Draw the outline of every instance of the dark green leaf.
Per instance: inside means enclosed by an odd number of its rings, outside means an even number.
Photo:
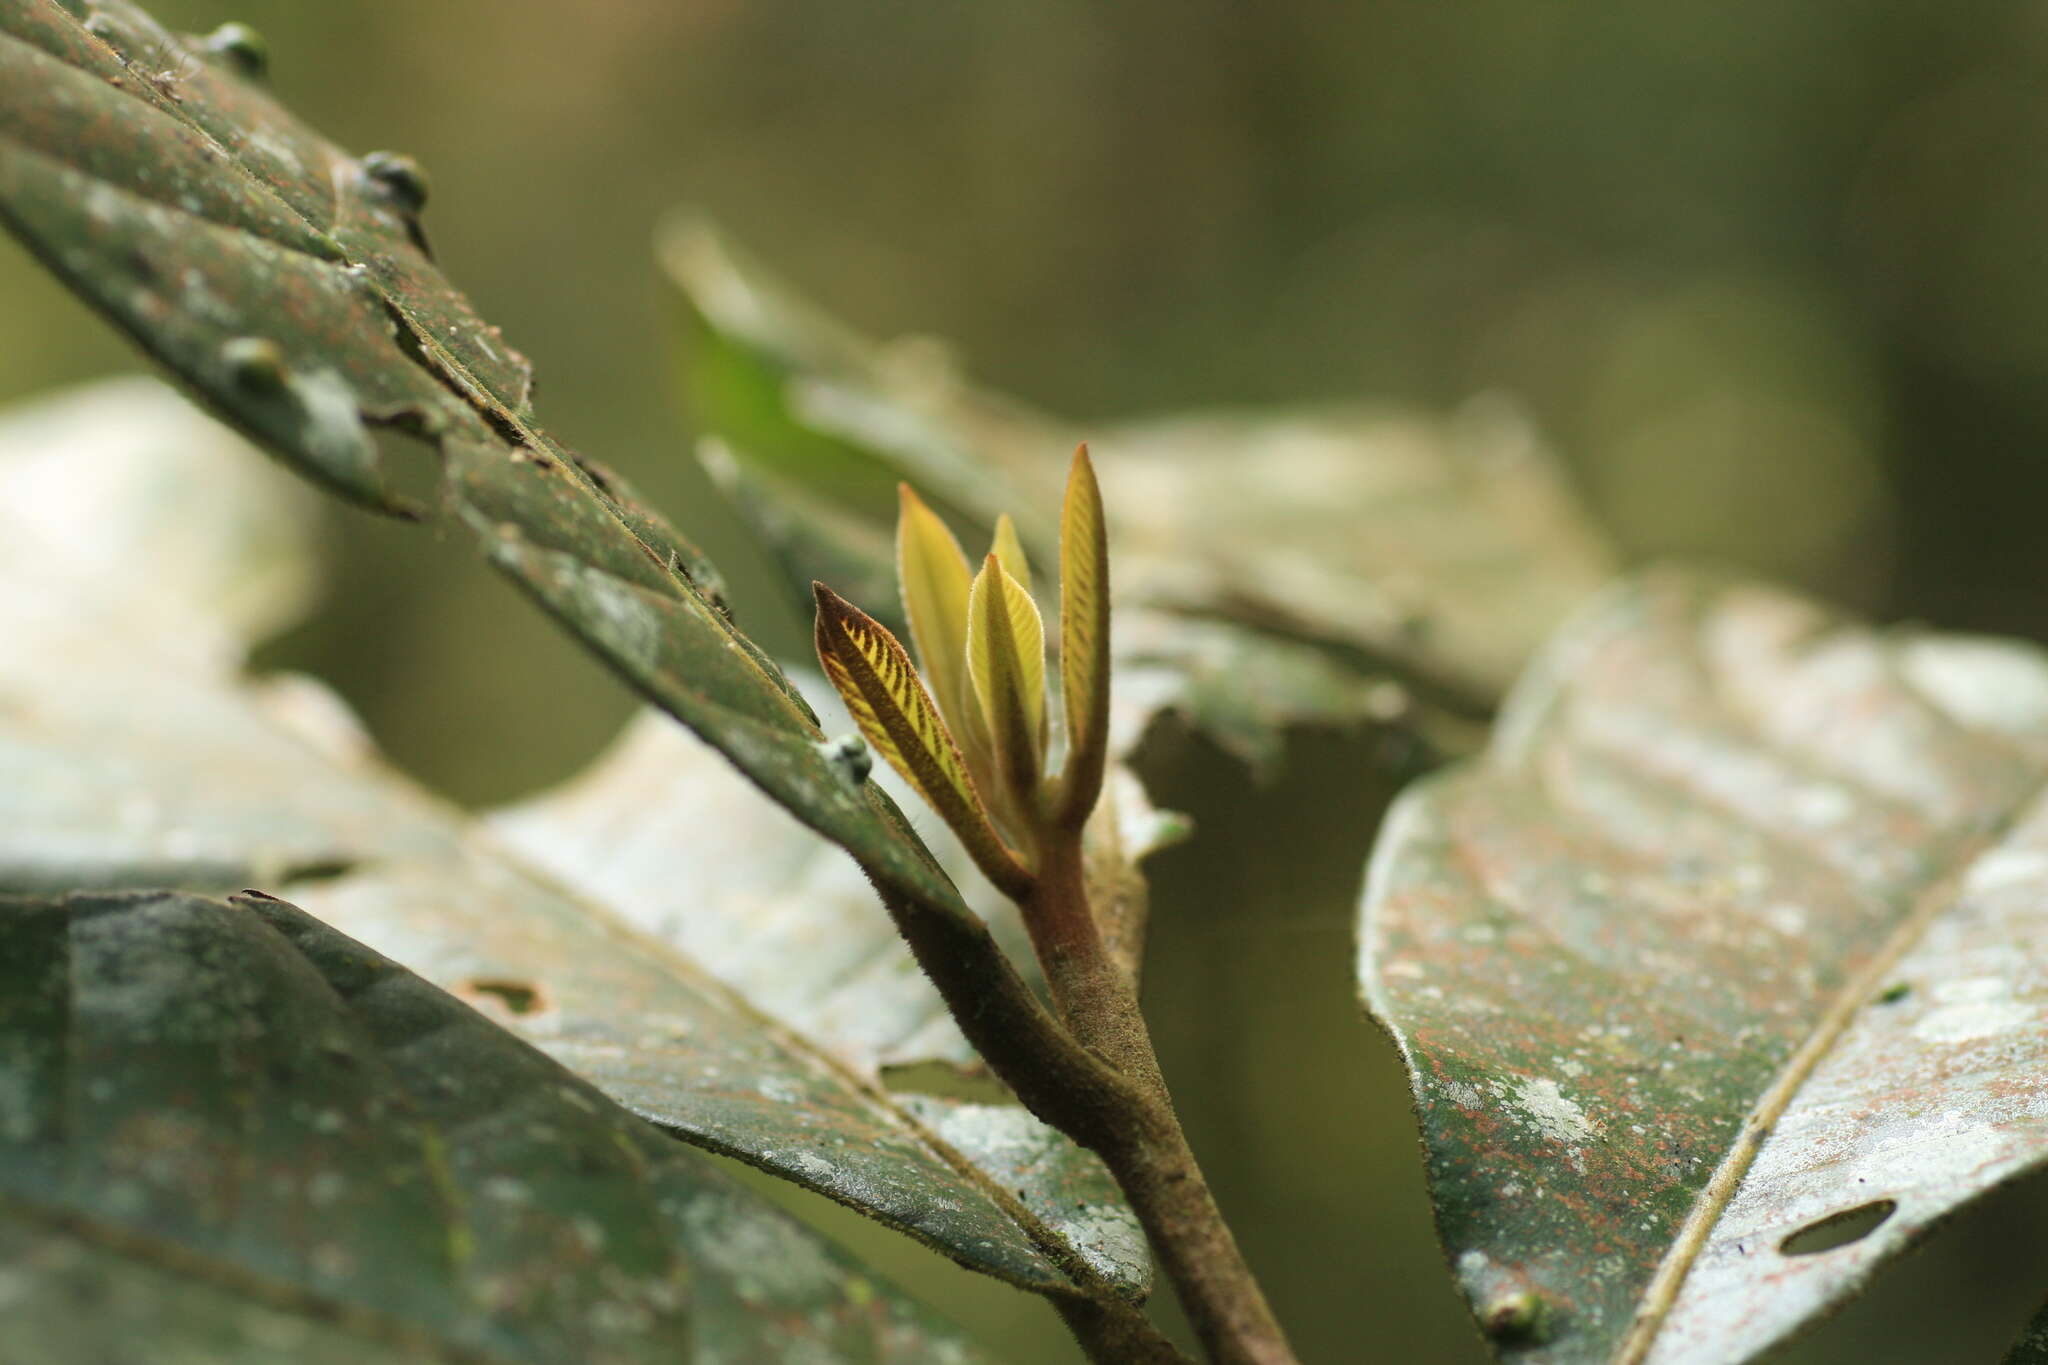
[[[559,446],[532,422],[529,369],[431,263],[418,217],[424,182],[416,168],[387,153],[358,161],[298,123],[226,55],[165,31],[125,0],[15,0],[0,11],[0,219],[53,269],[228,418],[305,472],[374,508],[414,513],[381,460],[370,430],[394,426],[429,441],[441,459],[440,516],[471,530],[497,564],[652,699],[696,730],[801,819],[847,848],[885,884],[977,933],[973,919],[889,801],[872,787],[846,781],[819,752],[816,722],[776,668],[725,617],[711,567],[612,477]]]
[[[1095,1160],[1018,1115],[1038,1135],[1030,1161],[1087,1195],[1085,1213],[1024,1197],[1014,1142],[957,1149],[879,1087],[879,1067],[937,1059],[964,1068],[975,1061],[853,862],[756,795],[717,755],[659,716],[644,719],[626,753],[653,746],[660,783],[625,762],[630,805],[607,814],[604,788],[624,797],[619,778],[592,778],[590,817],[613,824],[527,840],[538,857],[575,862],[584,835],[614,850],[626,883],[579,875],[575,895],[510,854],[490,833],[381,768],[339,704],[308,682],[242,686],[232,674],[239,642],[219,619],[220,595],[239,565],[289,579],[304,547],[272,538],[270,559],[233,547],[253,527],[274,538],[294,522],[254,455],[207,422],[176,449],[182,403],[153,385],[43,410],[20,438],[0,423],[0,682],[0,889],[149,885],[286,888],[313,913],[483,1007],[628,1106],[691,1141],[738,1156],[898,1226],[974,1267],[1042,1292],[1076,1292],[1064,1270],[1113,1234],[1115,1191]],[[94,521],[41,515],[80,496],[63,488],[87,471],[67,433],[84,428],[110,451],[127,432],[126,483],[98,487]],[[191,486],[210,492],[207,518],[151,519],[186,504]],[[211,647],[194,655],[182,631],[206,621]],[[1116,1292],[1141,1292],[1145,1278],[1120,1264]],[[794,996],[778,988],[784,973],[807,988]]]
[[[710,752],[661,716],[647,714],[592,771],[566,788],[494,818],[493,827],[514,851],[584,897],[690,956],[775,1021],[816,1044],[869,1086],[881,1083],[885,1070],[911,1072],[934,1065],[972,1075],[980,1064],[930,984],[918,971],[854,864],[784,815],[746,796],[743,782]],[[1143,1236],[1102,1166],[1014,1105],[978,1105],[912,1094],[875,1101],[898,1125],[922,1127],[937,1150],[951,1149],[976,1164],[1115,1284],[1141,1295],[1150,1284]],[[687,1126],[701,1100],[679,1082],[666,1050],[631,1036],[572,1057],[578,1069],[665,1125]],[[842,1121],[827,1150],[806,1149],[801,1136],[773,1130],[779,1170],[839,1197],[875,1184],[874,1160],[840,1140],[873,1141],[890,1127],[872,1118],[856,1133]],[[980,883],[974,902],[1016,962],[1033,961],[1015,907]],[[942,829],[934,834],[946,863],[965,874],[972,862]],[[991,1239],[991,1230],[961,1225],[946,1241],[960,1255],[970,1235]],[[1122,823],[1135,831],[1156,818],[1140,799]],[[1016,1235],[1004,1228],[993,1243],[1006,1246]],[[1127,862],[1135,863],[1153,849],[1146,843]]]
[[[1442,1235],[1464,1288],[1504,1354],[1533,1361],[1715,1362],[1750,1358],[1837,1304],[1950,1211],[2048,1160],[2048,978],[2035,945],[2048,930],[2048,658],[2020,643],[1871,630],[1785,594],[1665,572],[1614,589],[1554,640],[1512,695],[1485,759],[1412,789],[1387,819],[1366,891],[1360,971],[1368,1000],[1409,1058]]]
[[[669,1362],[677,1359],[959,1361],[969,1352],[953,1334],[873,1282],[818,1239],[566,1071],[412,974],[285,903],[250,894],[230,901],[147,891],[0,904],[0,1258],[36,1292],[8,1294],[0,1323],[10,1358],[85,1364],[115,1358],[109,1335],[127,1329],[167,1348],[154,1358],[428,1359],[469,1362]],[[50,1310],[83,1294],[112,1305],[79,1318]]]

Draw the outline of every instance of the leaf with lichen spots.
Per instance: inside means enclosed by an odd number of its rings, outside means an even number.
[[[287,903],[250,893],[225,901],[166,891],[0,900],[0,1089],[10,1100],[0,1131],[0,1258],[16,1290],[81,1290],[95,1310],[52,1314],[42,1294],[16,1291],[0,1303],[0,1335],[11,1358],[69,1365],[129,1356],[139,1340],[164,1358],[277,1359],[400,1360],[638,1365],[687,1358],[961,1361],[969,1350],[955,1333],[699,1157],[448,995]]]
[[[1442,1236],[1471,1302],[1505,1357],[1528,1362],[1645,1361],[1666,1365],[1750,1359],[1837,1306],[1953,1210],[2048,1162],[2048,970],[2023,948],[2048,930],[2048,657],[2022,644],[1872,630],[1778,591],[1665,572],[1613,589],[1558,635],[1515,690],[1484,759],[1411,788],[1385,821],[1362,908],[1360,976],[1370,1005],[1408,1057]]]
[[[1125,1297],[1143,1286],[1071,1280],[1089,1226],[1023,1206],[1004,1151],[949,1148],[881,1089],[882,1068],[936,1061],[969,1070],[977,1061],[885,916],[858,864],[765,801],[714,751],[651,711],[618,762],[490,832],[385,770],[337,701],[307,682],[238,684],[245,628],[279,624],[309,571],[301,491],[231,436],[155,384],[130,384],[49,404],[0,432],[0,695],[0,890],[168,885],[216,891],[263,884],[476,1004],[623,1103],[689,1142],[740,1157],[897,1227],[982,1271],[1041,1293]],[[1116,1198],[1098,1162],[1062,1139],[1066,1179],[1091,1189],[1091,1204]],[[1022,925],[984,905],[1013,951],[1023,949]],[[94,516],[49,518],[91,490]],[[788,932],[801,939],[804,971],[791,966]]]
[[[225,418],[309,476],[374,509],[409,515],[432,514],[472,534],[492,562],[647,696],[719,748],[763,790],[860,859],[882,885],[974,934],[979,928],[895,807],[870,787],[849,785],[821,751],[816,722],[779,669],[731,622],[719,600],[717,571],[611,474],[562,448],[533,421],[530,367],[446,280],[427,252],[420,217],[424,175],[401,156],[352,157],[296,120],[233,59],[236,48],[171,35],[127,0],[18,0],[0,7],[0,223]],[[434,508],[414,507],[382,460],[371,432],[387,427],[417,436],[438,455],[441,484]]]

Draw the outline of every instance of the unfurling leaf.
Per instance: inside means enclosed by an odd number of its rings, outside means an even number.
[[[1034,594],[1034,582],[1028,559],[1014,521],[1007,512],[997,518],[990,552],[1002,566],[1023,588],[1028,597]]]
[[[990,553],[970,589],[967,662],[974,689],[986,714],[999,773],[1011,798],[1025,813],[1038,811],[1038,786],[1044,763],[1045,721],[1043,624],[1038,610],[1025,587]]]
[[[1106,529],[1100,491],[1085,443],[1076,449],[1069,475],[1062,511],[1060,554],[1060,607],[1062,687],[1068,742],[1060,800],[1060,818],[1065,824],[1085,821],[1100,792],[1108,747],[1109,691],[1109,592]]]
[[[918,661],[929,681],[936,705],[970,763],[985,765],[990,756],[987,728],[969,678],[967,664],[968,604],[972,576],[960,544],[936,513],[906,483],[899,485],[900,514],[897,530],[897,565],[902,599]]]
[[[953,828],[986,876],[1006,893],[1019,898],[1030,889],[1030,875],[996,833],[959,750],[902,646],[887,629],[822,584],[813,584],[817,608],[815,635],[817,652],[829,680],[844,699],[866,739]]]

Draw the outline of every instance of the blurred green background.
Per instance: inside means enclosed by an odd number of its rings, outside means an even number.
[[[743,621],[789,652],[803,639],[694,463],[671,372],[672,312],[650,257],[655,224],[679,203],[706,209],[752,251],[865,331],[949,336],[981,379],[1079,418],[1181,406],[1374,396],[1444,405],[1495,388],[1526,402],[1630,550],[1718,556],[1885,615],[2048,639],[2048,593],[2035,555],[2048,407],[2048,7],[1967,0],[1824,0],[1619,6],[1551,0],[1086,4],[1076,0],[584,0],[576,5],[525,0],[155,0],[159,17],[192,30],[239,18],[271,39],[274,82],[292,106],[347,146],[413,152],[434,177],[427,223],[443,263],[539,367],[541,414],[559,437],[626,472],[726,569]],[[1349,909],[1382,789],[1361,746],[1311,744],[1278,790],[1255,791],[1211,753],[1172,754],[1206,838],[1162,861],[1152,995],[1197,1143],[1309,1360],[1471,1361],[1480,1354],[1433,1251],[1398,1066],[1350,1001]],[[330,597],[319,619],[267,648],[264,663],[313,670],[341,688],[400,762],[463,801],[499,801],[573,772],[627,713],[625,692],[453,543],[333,509]],[[1801,1359],[1976,1361],[2048,1278],[2038,1245],[2047,1195],[1993,1209],[1800,1354]],[[137,364],[128,348],[10,246],[0,249],[0,399]],[[1021,1362],[1066,1358],[1048,1313],[824,1212]],[[1980,1337],[1955,1336],[1954,1295]]]

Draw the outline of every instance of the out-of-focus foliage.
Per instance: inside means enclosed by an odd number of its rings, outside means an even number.
[[[1388,396],[1444,405],[1497,385],[1525,399],[1631,547],[1703,549],[1897,613],[2039,636],[2048,630],[2017,490],[2040,489],[2048,368],[2036,325],[2048,276],[2031,247],[2048,180],[2032,150],[2048,114],[2048,40],[2029,9],[2007,3],[1686,4],[1628,11],[1581,3],[1327,5],[911,3],[868,12],[820,0],[676,5],[617,0],[567,16],[553,4],[168,0],[159,17],[200,32],[229,17],[264,30],[299,108],[351,146],[403,145],[434,175],[436,244],[485,308],[534,354],[556,423],[634,479],[720,562],[757,620],[735,532],[682,511],[703,490],[672,430],[646,248],[649,228],[675,202],[698,202],[836,309],[880,333],[927,330],[959,339],[974,368],[1058,410],[1086,415],[1242,400]],[[556,703],[557,724],[519,750],[480,754],[471,734],[531,711],[514,678],[482,690],[475,729],[448,727],[432,688],[501,628],[474,601],[415,591],[423,546],[410,564],[350,562],[340,616],[290,646],[294,659],[341,671],[379,730],[465,792],[496,792],[574,767],[623,708],[595,685]],[[0,384],[17,391],[105,366],[116,351],[19,263],[1,261]],[[570,671],[570,651],[540,644],[555,677]],[[351,646],[376,620],[390,649]]]
[[[843,571],[878,612],[895,609],[887,564],[897,481],[924,488],[985,532],[1004,514],[1054,506],[1066,450],[1084,432],[1094,446],[1109,507],[1113,593],[1127,621],[1133,606],[1187,622],[1231,622],[1247,662],[1244,702],[1269,702],[1275,723],[1335,722],[1294,685],[1296,711],[1259,692],[1259,672],[1287,673],[1296,642],[1314,643],[1360,671],[1379,671],[1451,704],[1484,715],[1546,633],[1613,573],[1613,551],[1561,477],[1556,460],[1508,403],[1478,403],[1449,418],[1399,408],[1344,404],[1304,409],[1202,411],[1085,429],[964,381],[940,356],[918,355],[916,343],[876,344],[822,313],[702,223],[684,219],[662,236],[662,262],[681,295],[687,320],[680,367],[713,472],[798,585]],[[1050,554],[1054,531],[1049,517],[1024,516],[1024,536]],[[1139,653],[1113,633],[1114,652]]]

